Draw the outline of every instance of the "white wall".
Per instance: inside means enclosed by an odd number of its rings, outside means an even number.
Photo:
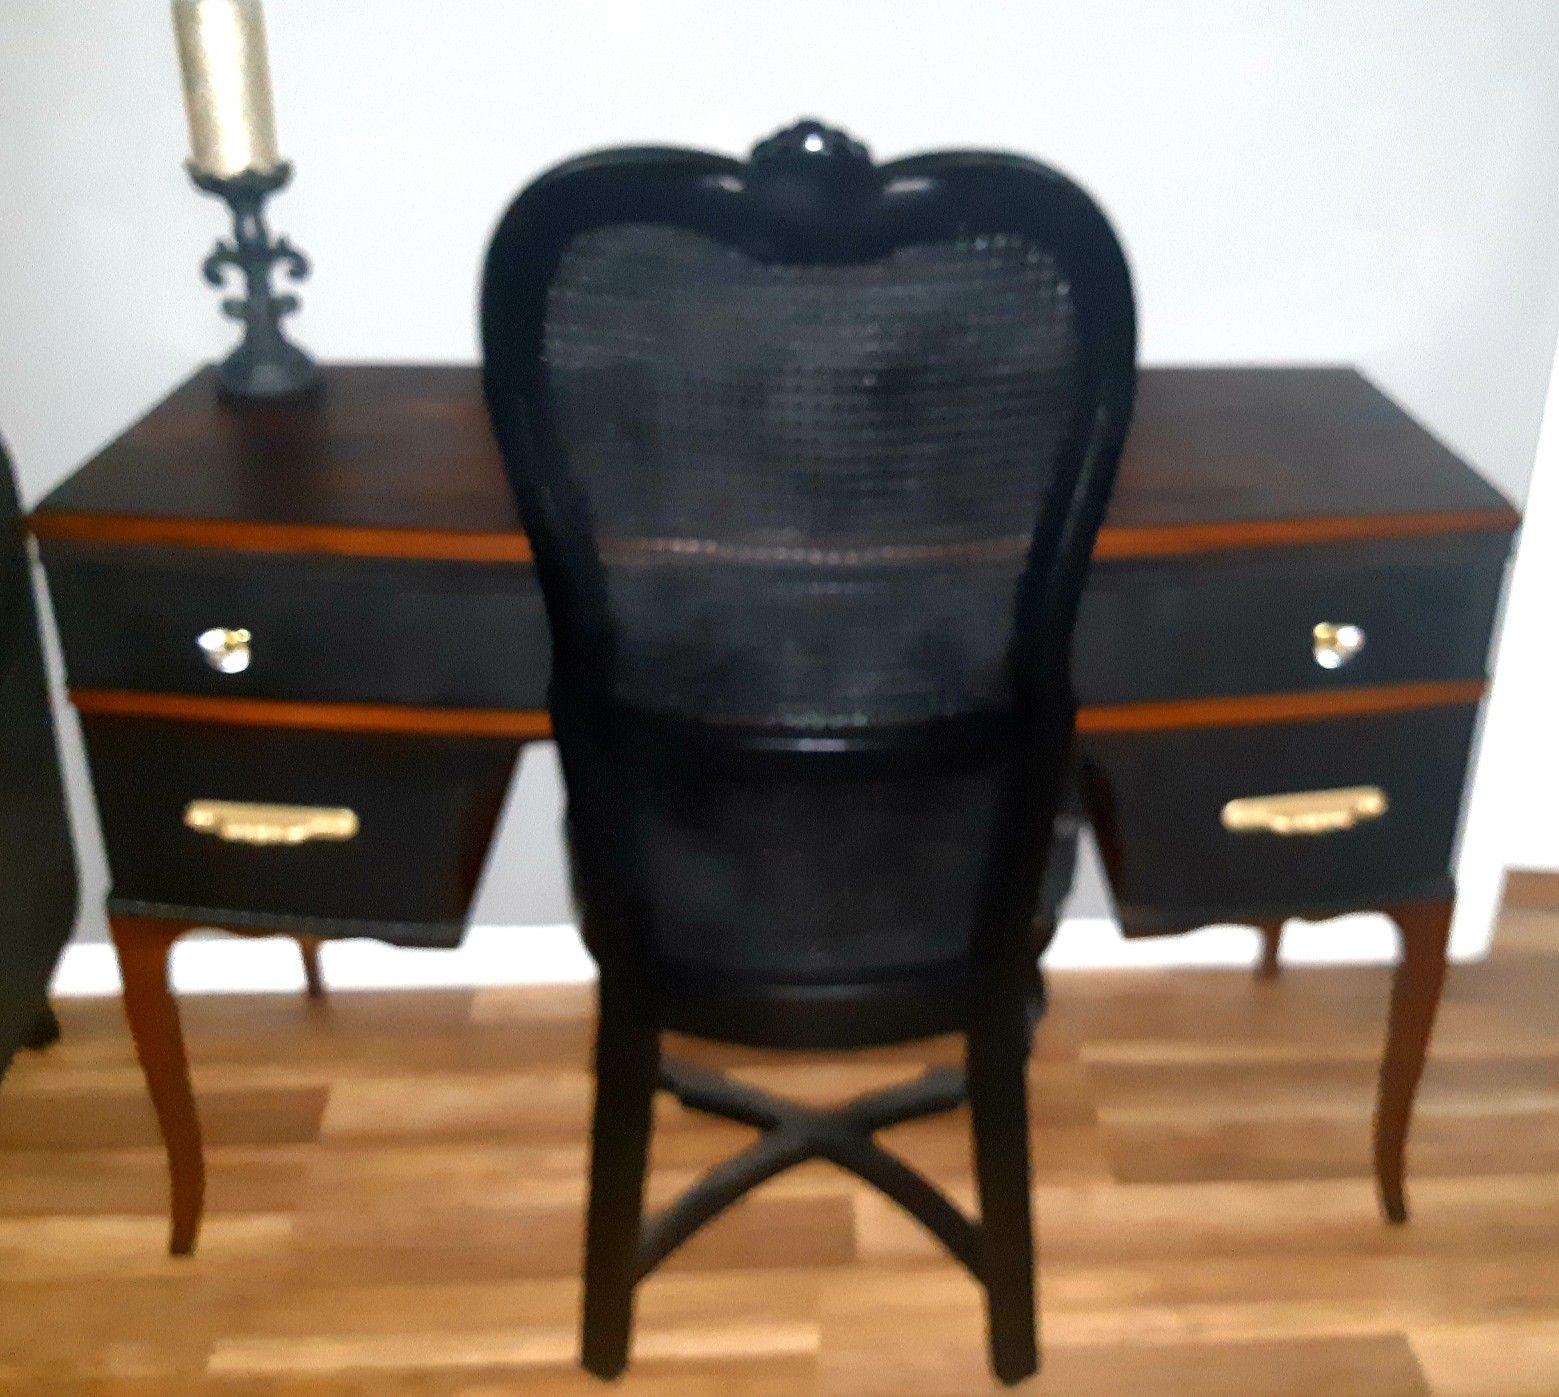
[[[1559,689],[1559,646],[1556,642],[1555,605],[1559,598],[1559,366],[1556,362],[1549,388],[1546,410],[1499,642],[1495,681],[1485,708],[1479,762],[1469,795],[1459,870],[1459,896],[1452,944],[1463,953],[1477,952],[1484,944],[1508,868],[1559,870],[1559,727],[1555,721]]]
[[[628,141],[689,142],[736,150],[803,113],[847,124],[885,156],[941,144],[1008,146],[1040,155],[1080,177],[1116,217],[1135,267],[1148,361],[1356,361],[1516,499],[1525,491],[1559,319],[1559,88],[1559,7],[1550,0],[1137,0],[962,0],[795,0],[776,6],[717,0],[268,0],[281,144],[299,170],[274,219],[316,260],[297,333],[322,357],[473,359],[476,268],[493,219],[514,189],[551,161],[593,145]],[[4,0],[0,5],[0,420],[33,500],[201,360],[222,354],[230,334],[195,269],[221,222],[219,208],[190,189],[181,170],[184,140],[170,25],[158,0]],[[556,775],[535,757],[512,805],[478,915],[487,922],[555,923],[567,915],[556,842]],[[88,908],[105,881],[95,832],[83,820]],[[1102,911],[1097,886],[1088,886],[1080,909]],[[69,728],[79,818],[83,781]]]

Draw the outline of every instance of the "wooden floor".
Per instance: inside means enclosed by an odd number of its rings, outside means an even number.
[[[151,1117],[115,1001],[62,1002],[65,1042],[44,1055],[23,1054],[0,1096],[0,1391],[174,1394],[180,1392],[585,1393],[602,1389],[573,1368],[588,1079],[588,993],[510,990],[334,995],[321,1007],[289,995],[186,1000],[186,1018],[211,1148],[211,1205],[197,1258],[165,1256],[164,1179]],[[1230,971],[1057,974],[1032,1069],[1045,1373],[1026,1390],[1070,1394],[1559,1394],[1559,913],[1507,911],[1492,961],[1453,970],[1410,1155],[1414,1222],[1393,1230],[1378,1221],[1368,1173],[1368,1117],[1387,986],[1382,970],[1290,970],[1273,986]],[[702,1235],[642,1289],[636,1358],[624,1394],[965,1394],[989,1391],[978,1290],[890,1205],[819,1164],[772,1184]],[[796,1095],[822,1100],[874,1087],[953,1051],[941,1041],[926,1048],[819,1060],[690,1049]],[[748,1137],[662,1103],[652,1193],[663,1197]],[[965,1116],[890,1131],[886,1139],[968,1202],[970,1191]]]

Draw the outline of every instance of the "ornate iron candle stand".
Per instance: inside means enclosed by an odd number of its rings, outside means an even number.
[[[300,307],[296,295],[275,293],[271,283],[272,268],[279,265],[295,283],[307,277],[310,269],[306,258],[284,238],[272,238],[264,217],[265,201],[289,182],[293,170],[284,162],[269,171],[246,171],[233,177],[218,177],[190,168],[191,179],[200,190],[221,197],[231,208],[234,221],[234,241],[220,240],[203,264],[203,276],[210,285],[222,289],[228,267],[240,270],[245,280],[245,295],[223,300],[223,312],[244,324],[244,339],[220,367],[220,383],[226,394],[243,399],[272,399],[296,394],[312,388],[318,381],[316,366],[308,354],[286,339],[280,320]]]

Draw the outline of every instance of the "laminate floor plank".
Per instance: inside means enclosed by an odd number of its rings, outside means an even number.
[[[1534,1320],[1492,1320],[1484,1323],[1439,1325],[1416,1329],[1410,1335],[1413,1348],[1438,1397],[1552,1397],[1559,1388],[1559,1317]]]
[[[141,1147],[68,1150],[0,1150],[0,1217],[68,1215],[79,1217],[119,1214],[165,1216],[168,1205],[167,1167],[162,1147],[149,1144]],[[278,1145],[235,1146],[217,1145],[207,1149],[208,1181],[206,1213],[286,1212],[300,1205],[309,1186],[314,1159],[303,1148]]]
[[[183,1016],[208,1139],[208,1214],[195,1257],[167,1257],[163,1157],[117,1001],[62,1000],[63,1042],[46,1053],[21,1055],[0,1096],[0,1392],[117,1397],[288,1394],[589,1394],[604,1390],[575,1367],[594,990],[572,986],[343,994],[187,996]],[[1055,974],[1029,1071],[1044,1370],[1024,1391],[1046,1394],[1556,1397],[1559,1381],[1559,907],[1511,908],[1489,962],[1453,968],[1408,1154],[1412,1224],[1384,1227],[1373,1196],[1369,1121],[1390,976],[1383,969],[1286,967],[1276,983],[1225,970]],[[911,1218],[848,1174],[815,1162],[768,1184],[699,1235],[641,1287],[634,1364],[616,1390],[628,1397],[962,1397],[997,1390],[986,1368],[981,1293]],[[835,1102],[960,1060],[956,1038],[840,1056],[733,1049],[671,1037],[667,1050],[802,1102]],[[754,1135],[660,1098],[647,1201],[659,1207]],[[974,1201],[966,1110],[883,1131],[882,1142],[971,1210]]]
[[[1357,1115],[1231,1116],[1223,1118],[1142,1118],[1101,1113],[1101,1125],[1117,1178],[1123,1183],[1150,1182],[1370,1177],[1368,1109],[1362,1102]],[[1416,1119],[1409,1145],[1409,1181],[1446,1174],[1525,1173],[1559,1170],[1559,1112],[1490,1113],[1482,1114],[1427,1114]],[[1492,1139],[1502,1142],[1496,1155],[1489,1148]]]
[[[159,1142],[155,1118],[142,1085],[107,1091],[80,1090],[22,1091],[12,1097],[9,1093],[0,1108],[0,1153],[40,1153],[50,1156],[72,1151],[92,1151],[154,1146]],[[209,1145],[289,1145],[317,1139],[329,1087],[312,1086],[207,1092],[201,1096],[202,1134]]]

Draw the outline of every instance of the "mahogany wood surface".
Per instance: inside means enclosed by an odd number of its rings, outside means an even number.
[[[487,424],[477,369],[469,365],[326,366],[320,397],[300,406],[231,406],[216,397],[214,369],[204,368],[51,494],[32,516],[39,537],[262,550],[317,551],[482,561],[524,561],[530,556]],[[1107,560],[1215,549],[1465,531],[1511,532],[1518,517],[1503,496],[1351,368],[1146,368],[1111,510],[1095,554]]]
[[[185,921],[111,914],[109,920],[123,986],[121,1003],[157,1119],[167,1159],[170,1202],[169,1254],[179,1257],[192,1254],[204,1215],[206,1186],[205,1154],[199,1113],[190,1076],[178,1002],[172,991],[169,975],[171,952],[178,938],[193,928]],[[317,936],[295,936],[301,954],[308,998],[318,1001],[325,995]]]
[[[82,713],[323,730],[396,732],[454,736],[504,737],[541,740],[551,736],[551,715],[545,710],[466,709],[359,703],[317,703],[247,698],[226,699],[177,694],[98,690],[71,690],[71,702]],[[1094,706],[1079,709],[1077,728],[1080,733],[1143,732],[1168,729],[1285,723],[1371,713],[1404,712],[1427,707],[1477,703],[1487,687],[1483,681],[1450,681],[1394,685],[1320,693],[1243,696],[1218,699]]]
[[[198,547],[231,552],[272,553],[319,553],[348,557],[381,557],[483,563],[528,563],[533,559],[529,542],[522,532],[488,533],[425,529],[388,529],[333,525],[279,524],[198,519],[146,518],[128,515],[55,513],[46,511],[34,514],[30,528],[40,538],[146,547]]]
[[[178,1007],[169,983],[169,960],[174,941],[189,928],[181,923],[150,919],[110,917],[110,927],[121,971],[124,1011],[156,1115],[167,1156],[170,1194],[169,1253],[178,1257],[192,1253],[204,1210],[205,1169],[200,1120],[191,1084]]]
[[[1283,723],[1480,702],[1487,684],[1480,679],[1382,685],[1360,689],[1340,689],[1330,692],[1246,695],[1205,699],[1134,703],[1089,707],[1079,710],[1077,729],[1082,734],[1133,732],[1171,729]]]
[[[1447,966],[1447,955],[1454,901],[1428,901],[1401,905],[1389,910],[1400,932],[1401,956],[1392,987],[1386,1045],[1382,1061],[1374,1134],[1375,1162],[1383,1209],[1391,1223],[1404,1223],[1408,1215],[1404,1192],[1404,1155],[1417,1089],[1423,1073],[1429,1041],[1439,1007]]]
[[[1283,920],[1274,920],[1257,925],[1256,929],[1261,939],[1261,949],[1256,971],[1258,978],[1265,979],[1276,979],[1281,973],[1280,955],[1284,925]]]
[[[306,992],[311,999],[319,1000],[325,996],[325,987],[320,960],[320,948],[323,943],[323,938],[312,935],[300,935],[296,937],[298,943],[305,975]]]
[[[551,733],[551,719],[547,710],[461,709],[363,703],[318,703],[250,698],[214,698],[190,695],[97,690],[72,690],[70,698],[80,713],[242,725],[350,732],[373,732],[452,736],[546,739]]]

